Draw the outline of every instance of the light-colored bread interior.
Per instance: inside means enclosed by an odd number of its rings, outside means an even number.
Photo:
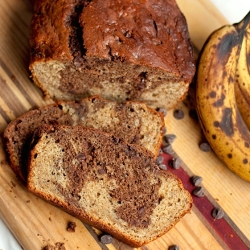
[[[86,139],[76,138],[75,130],[64,128],[60,140],[54,136],[54,132],[43,133],[32,151],[28,181],[29,190],[49,201],[61,207],[86,222],[109,233],[133,246],[139,246],[151,241],[165,233],[180,220],[180,218],[190,210],[192,201],[189,193],[183,187],[179,179],[163,170],[159,170],[152,160],[151,155],[137,147],[133,147],[132,157],[128,157],[127,151],[130,146],[115,142],[115,148],[108,141],[113,140],[107,135],[103,135],[93,130],[91,139],[83,130],[82,136]],[[72,186],[72,180],[69,176],[69,169],[75,173],[76,178],[80,178],[80,183],[76,193],[71,194]],[[94,165],[87,165],[88,171],[82,170],[81,159],[76,157],[80,154],[86,162],[91,160]],[[65,163],[65,154],[74,152],[73,155],[66,158],[71,161]],[[93,151],[86,156],[90,143]],[[100,157],[98,150],[103,151],[104,156]],[[61,140],[67,138],[62,145]],[[83,176],[79,171],[85,171]],[[115,192],[120,191],[120,196]],[[69,147],[73,150],[68,152]],[[105,137],[106,142],[102,142]],[[128,195],[123,197],[123,193]]]
[[[87,127],[99,129],[103,130],[104,132],[108,132],[112,133],[127,142],[139,144],[147,149],[157,156],[161,143],[162,137],[162,131],[164,124],[163,115],[158,113],[154,110],[148,107],[144,103],[134,102],[127,102],[127,106],[120,105],[116,102],[106,101],[101,102],[101,105],[97,106],[92,98],[88,103],[88,112],[83,116],[79,116],[75,109],[70,105],[65,104],[62,108],[64,113],[70,114],[70,115],[74,121],[73,125],[77,125],[80,124]],[[131,132],[134,134],[132,131],[138,130],[138,142],[131,138]],[[98,103],[98,98],[96,100]],[[121,108],[119,112],[119,107]]]
[[[160,107],[164,107],[168,109],[175,107],[177,103],[184,98],[187,92],[189,84],[179,77],[164,71],[131,64],[122,63],[105,60],[101,64],[101,58],[97,61],[86,57],[84,66],[78,68],[73,64],[65,64],[59,61],[53,60],[45,62],[34,63],[31,67],[31,71],[35,81],[45,92],[49,96],[58,100],[70,100],[74,99],[79,100],[88,96],[95,95],[100,95],[104,98],[116,101],[124,101],[128,99],[132,99],[144,102],[148,105],[155,108]],[[134,82],[139,83],[137,86]]]
[[[30,139],[37,128],[44,124],[51,124],[70,125],[72,126],[79,125],[101,129],[106,132],[112,133],[116,136],[123,140],[133,144],[138,144],[150,150],[156,157],[160,148],[162,139],[162,130],[164,126],[164,121],[163,114],[158,112],[148,107],[144,103],[134,102],[118,103],[102,99],[97,95],[92,97],[83,99],[79,102],[69,101],[64,101],[51,105],[29,111],[9,124],[5,130],[4,135],[6,141],[7,149],[10,155],[11,166],[16,174],[24,181],[26,178],[26,162]]]
[[[118,101],[134,100],[141,101],[155,108],[162,107],[169,109],[174,108],[180,101],[184,99],[195,72],[195,65],[193,49],[190,39],[186,21],[175,0],[139,1],[123,0],[119,1],[113,0],[101,0],[87,1],[77,0],[57,1],[45,0],[43,1],[35,1],[34,12],[31,23],[30,43],[31,53],[30,69],[33,80],[50,97],[59,100],[79,100],[86,97],[98,94],[107,99]]]

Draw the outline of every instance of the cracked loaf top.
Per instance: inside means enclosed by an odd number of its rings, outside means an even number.
[[[87,96],[100,95],[104,98],[119,101],[134,100],[141,101],[152,107],[164,107],[168,109],[174,108],[185,96],[195,72],[194,56],[185,19],[174,0],[160,0],[156,1],[150,0],[139,1],[125,0],[96,0],[90,1],[74,0],[36,0],[34,6],[34,13],[31,24],[30,44],[31,48],[31,57],[30,68],[33,80],[38,86],[42,88],[45,94],[57,100],[79,100]]]
[[[194,65],[193,52],[185,18],[174,0],[140,0],[136,1],[130,0],[62,0],[58,1],[44,0],[36,0],[34,6],[34,15],[32,21],[31,40],[31,45],[32,61],[51,58],[61,60],[72,60],[78,56],[93,56],[107,58],[113,57],[122,60],[127,60],[133,63],[156,67],[167,70],[180,75],[189,82],[192,78],[194,73]]]

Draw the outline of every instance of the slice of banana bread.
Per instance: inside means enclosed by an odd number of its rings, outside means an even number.
[[[158,238],[174,226],[191,209],[192,201],[191,195],[184,189],[180,180],[172,174],[160,169],[156,164],[152,153],[141,146],[124,143],[116,137],[95,129],[91,129],[80,126],[51,126],[44,127],[36,134],[32,144],[30,156],[27,186],[31,192],[56,205],[85,222],[112,235],[118,239],[134,247],[138,247]]]
[[[178,7],[175,0],[149,0],[145,1],[123,0],[42,0],[36,0],[34,4],[34,12],[31,23],[30,41],[31,53],[30,69],[33,80],[48,96],[60,100],[79,99],[91,95],[99,94],[106,98],[120,101],[131,100],[139,100],[155,107],[163,106],[168,109],[172,108],[185,97],[195,72],[195,65],[193,49],[189,36],[188,28],[185,18]]]
[[[141,145],[153,152],[156,157],[162,142],[162,130],[164,123],[163,113],[158,112],[142,103],[134,102],[119,103],[111,101],[105,100],[98,96],[86,98],[78,102],[72,101],[64,101],[33,110],[29,111],[9,124],[5,130],[4,135],[6,142],[7,150],[9,154],[11,166],[18,177],[25,181],[27,173],[26,166],[28,153],[29,149],[30,139],[37,128],[44,124],[75,125],[79,125],[101,129],[106,132],[110,132],[121,139],[129,143],[133,143]]]

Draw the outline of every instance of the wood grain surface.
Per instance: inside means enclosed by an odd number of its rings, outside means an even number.
[[[28,65],[29,61],[29,25],[32,13],[30,2],[25,0],[0,1],[0,130],[1,135],[0,142],[0,216],[9,228],[23,248],[29,250],[41,249],[48,244],[55,245],[56,241],[64,243],[67,250],[80,249],[84,250],[107,249],[132,249],[115,239],[112,244],[106,245],[100,243],[98,239],[99,231],[92,228],[55,207],[29,193],[23,185],[18,181],[10,168],[5,150],[2,134],[8,123],[31,108],[43,106],[53,102],[49,100],[45,100],[43,94],[32,82],[29,77]],[[202,185],[205,190],[205,196],[201,198],[194,197],[194,205],[190,214],[186,215],[178,224],[165,235],[157,240],[139,249],[146,250],[158,250],[166,249],[173,244],[179,245],[182,250],[217,249],[250,249],[250,184],[234,174],[220,162],[213,152],[202,152],[198,146],[203,139],[199,123],[189,116],[190,106],[183,102],[177,107],[184,111],[185,117],[181,120],[176,120],[173,116],[173,112],[169,110],[166,120],[167,133],[177,134],[177,138],[172,145],[176,153],[175,157],[179,156],[182,160],[182,168],[172,171],[181,178],[186,188],[191,192],[194,188],[190,181],[190,177],[195,174],[203,177]],[[228,22],[223,17],[208,0],[176,0],[187,19],[192,40],[197,51],[199,51],[208,35],[215,29]],[[211,215],[211,210],[215,207],[221,207],[226,215],[220,220],[214,220]],[[69,221],[73,221],[77,224],[75,233],[66,230]],[[172,156],[164,155],[166,164]],[[193,93],[190,91],[191,98]]]

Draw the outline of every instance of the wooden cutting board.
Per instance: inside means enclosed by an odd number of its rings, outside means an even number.
[[[55,207],[32,195],[18,182],[9,166],[2,137],[3,132],[9,122],[31,108],[45,105],[53,101],[44,99],[41,91],[30,81],[28,68],[29,58],[29,48],[28,41],[29,27],[32,11],[29,1],[23,0],[0,1],[0,131],[1,135],[0,142],[0,216],[12,232],[22,247],[29,250],[41,249],[48,244],[55,245],[56,241],[64,243],[67,250],[81,249],[85,250],[106,249],[132,249],[116,240],[112,244],[104,245],[99,242],[98,237],[100,232],[86,225]],[[189,116],[189,108],[185,103],[181,103],[178,108],[184,110],[185,116],[183,120],[176,120],[173,116],[172,112],[168,112],[166,119],[167,133],[172,133],[178,136],[173,145],[176,154],[182,159],[182,167],[177,170],[171,170],[181,178],[186,188],[192,193],[194,187],[190,181],[190,177],[195,174],[203,177],[202,185],[205,190],[205,197],[200,198],[194,197],[194,205],[190,214],[186,215],[178,224],[165,235],[157,240],[139,249],[150,250],[166,249],[173,244],[179,245],[182,250],[195,249],[250,249],[250,183],[239,178],[224,166],[212,152],[203,152],[198,148],[199,142],[203,139],[199,123]],[[208,0],[177,0],[179,5],[187,19],[192,40],[198,52],[208,35],[215,29],[228,22],[223,17]],[[211,217],[211,212],[214,207],[221,207],[225,213],[224,219],[216,220]],[[67,223],[73,221],[77,224],[75,232],[67,232]],[[166,163],[170,156],[164,155]]]

